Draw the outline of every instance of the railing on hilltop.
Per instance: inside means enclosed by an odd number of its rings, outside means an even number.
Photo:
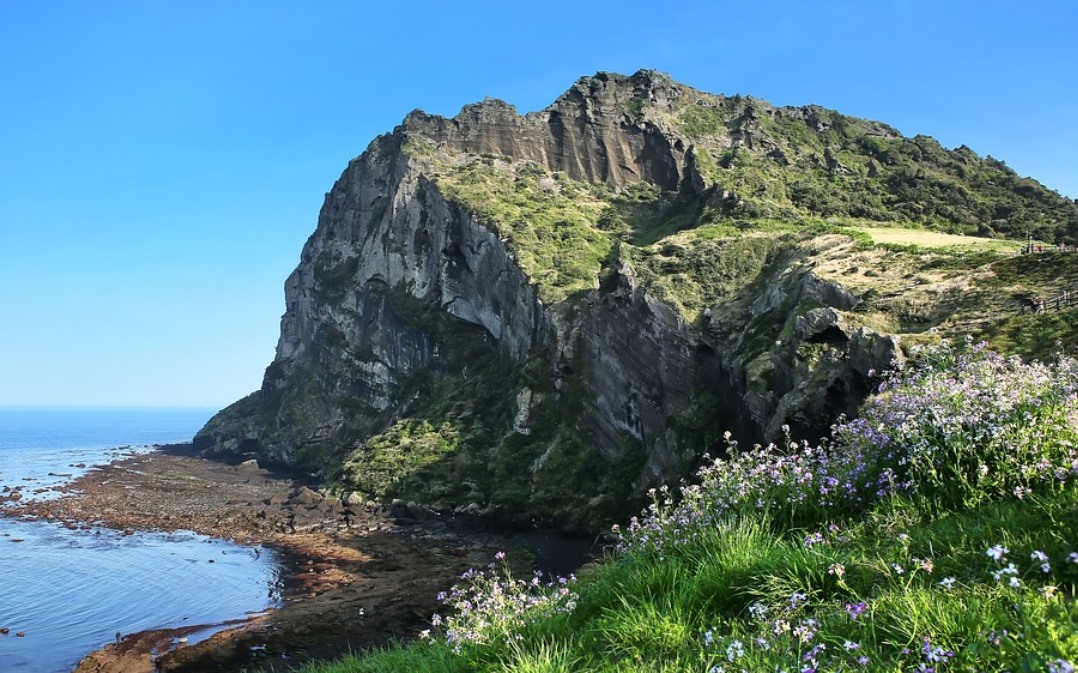
[[[1058,245],[1040,245],[1030,243],[1018,249],[1018,255],[1022,255],[1052,252],[1074,252],[1078,251],[1078,245],[1067,245],[1062,243]]]
[[[1078,306],[1078,291],[1065,291],[1054,297],[1044,300],[1034,297],[1029,300],[1031,309],[1033,313],[1039,313],[1051,310],[1060,311],[1068,307]]]

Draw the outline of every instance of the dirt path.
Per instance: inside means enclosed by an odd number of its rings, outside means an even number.
[[[8,514],[40,516],[74,528],[93,523],[123,530],[188,530],[247,543],[265,544],[277,549],[293,572],[286,584],[283,608],[250,619],[193,646],[179,644],[186,634],[175,631],[153,631],[129,635],[85,658],[76,673],[231,672],[260,664],[284,672],[304,660],[329,658],[415,634],[436,609],[435,596],[468,568],[488,563],[496,549],[489,541],[440,532],[437,524],[402,527],[380,510],[357,504],[349,505],[254,466],[231,466],[191,456],[183,446],[121,460],[92,471],[62,489],[65,496],[48,502],[5,500]]]

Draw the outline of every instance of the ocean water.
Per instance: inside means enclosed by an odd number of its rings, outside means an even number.
[[[127,634],[150,629],[207,626],[189,637],[190,643],[209,636],[224,624],[276,605],[280,601],[281,567],[272,550],[235,544],[190,533],[124,535],[112,530],[72,531],[53,523],[0,516],[0,626],[11,630],[0,638],[0,673],[58,673],[71,671],[84,655],[115,640],[116,632]],[[169,409],[52,409],[0,408],[0,487],[22,485],[29,497],[55,497],[50,491],[34,494],[123,455],[148,450],[148,445],[188,441],[210,416],[213,410]]]

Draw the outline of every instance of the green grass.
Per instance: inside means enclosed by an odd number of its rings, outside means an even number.
[[[1078,363],[1063,360],[1053,368],[1015,363],[975,347],[962,351],[942,346],[927,350],[903,373],[887,380],[894,387],[867,404],[861,420],[850,422],[816,452],[739,451],[700,470],[694,483],[677,490],[659,489],[642,520],[615,534],[623,548],[582,572],[580,580],[532,587],[491,566],[453,591],[451,614],[433,625],[445,629],[432,640],[401,644],[337,663],[310,666],[308,673],[351,673],[357,671],[738,671],[964,671],[1061,671],[1078,657],[1078,484],[1073,478],[1078,419],[1072,410]],[[983,460],[984,470],[966,460],[972,456]],[[895,416],[893,429],[877,421]],[[958,370],[976,383],[955,380]],[[909,397],[921,396],[933,413]],[[1016,398],[1025,406],[1003,409]],[[969,443],[977,435],[985,446]]]
[[[941,232],[915,228],[891,227],[861,227],[857,230],[869,235],[876,244],[886,244],[909,245],[927,248],[949,248],[966,251],[988,251],[1007,254],[1015,254],[1025,245],[1024,241],[1000,239],[951,234]]]
[[[503,237],[523,270],[538,284],[540,296],[547,304],[563,300],[573,293],[594,289],[604,259],[608,256],[613,245],[613,236],[600,228],[600,219],[609,205],[603,188],[572,180],[560,173],[552,173],[529,162],[514,164],[490,157],[474,157],[471,161],[445,170],[435,181],[449,199],[478,214],[484,223]]]
[[[1072,354],[1078,352],[1078,307],[1071,307],[1059,312],[1052,311],[1036,314],[1028,313],[1011,316],[991,326],[984,337],[998,350],[1015,353],[1027,359],[1050,360],[1061,350]]]
[[[1074,602],[1078,567],[1063,561],[1078,539],[1078,491],[1068,487],[1031,500],[999,503],[932,519],[899,500],[884,502],[864,522],[829,533],[825,542],[807,548],[797,530],[777,535],[764,517],[731,520],[666,555],[622,555],[594,568],[580,581],[578,609],[521,630],[519,641],[502,640],[456,653],[439,642],[397,646],[359,658],[309,668],[307,673],[342,673],[406,671],[706,671],[711,666],[727,664],[726,648],[739,639],[747,652],[737,665],[756,672],[794,666],[809,648],[791,637],[775,638],[773,621],[755,622],[749,606],[760,602],[776,617],[796,591],[808,595],[804,605],[785,612],[791,625],[809,617],[819,622],[820,639],[842,655],[844,641],[856,642],[872,663],[865,668],[852,666],[854,657],[843,658],[851,670],[886,671],[913,670],[920,661],[923,638],[960,654],[944,670],[975,671],[1016,670],[1031,657],[1078,659],[1078,606]],[[990,572],[1000,566],[985,555],[988,547],[1004,544],[1021,571],[1020,589],[992,580]],[[1028,557],[1034,551],[1045,551],[1059,568],[1045,576]],[[869,607],[864,616],[852,620],[845,606],[864,601]],[[991,630],[1011,634],[997,647],[990,644]],[[753,644],[754,637],[773,641],[771,651]],[[932,560],[931,573],[910,560],[915,558]],[[956,578],[952,590],[939,585],[947,576]],[[846,571],[841,579],[828,570],[840,564]],[[1044,595],[1048,586],[1056,587],[1054,597]],[[712,631],[712,646],[705,646],[707,631]]]

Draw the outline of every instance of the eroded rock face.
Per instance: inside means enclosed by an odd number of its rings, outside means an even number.
[[[605,292],[597,293],[577,327],[577,334],[562,336],[561,342],[575,341],[588,365],[584,375],[592,393],[590,418],[599,449],[609,451],[628,442],[647,447],[647,470],[651,479],[666,480],[691,461],[691,457],[679,455],[666,436],[668,419],[683,411],[691,401],[695,384],[694,334],[683,318],[670,306],[653,298],[638,284],[635,272],[630,265],[621,262],[610,279]]]
[[[532,161],[553,171],[563,171],[575,180],[605,183],[617,189],[642,181],[675,191],[685,175],[686,147],[682,141],[669,135],[653,121],[634,117],[626,111],[627,102],[635,100],[666,106],[683,91],[658,73],[643,71],[629,78],[604,74],[581,79],[552,105],[543,111],[522,116],[510,105],[497,99],[467,106],[453,120],[417,112],[410,113],[397,132],[428,139],[450,154],[489,154],[508,157],[518,161]]]
[[[488,154],[537,164],[584,182],[601,182],[616,190],[643,181],[665,190],[701,189],[704,182],[683,139],[660,121],[632,114],[632,99],[669,108],[686,90],[646,71],[630,78],[601,75],[581,80],[545,111],[522,116],[499,100],[468,106],[453,120],[412,112],[393,133],[377,138],[362,156],[352,161],[327,195],[315,230],[285,285],[286,305],[277,352],[259,391],[219,413],[194,440],[206,455],[236,455],[300,467],[331,479],[350,452],[393,425],[420,419],[452,429],[446,462],[416,464],[416,480],[399,482],[386,493],[415,499],[434,498],[446,506],[486,506],[502,501],[538,514],[566,514],[588,521],[592,509],[610,516],[634,505],[609,500],[652,483],[677,480],[708,446],[687,446],[684,428],[721,423],[740,431],[746,441],[774,436],[787,421],[815,428],[854,408],[868,391],[868,369],[884,369],[896,352],[893,340],[845,325],[841,313],[856,308],[858,297],[794,264],[767,267],[773,279],[740,317],[717,328],[709,316],[695,324],[647,290],[628,261],[612,259],[600,284],[583,295],[547,307],[504,239],[470,210],[447,199],[436,180],[445,157]],[[488,387],[507,386],[505,412],[473,408],[475,402],[436,387],[447,381],[474,384],[473,353],[494,353],[508,361],[503,380],[490,380]],[[762,348],[747,346],[746,324],[772,322]],[[684,424],[676,420],[694,409],[702,391],[713,401]],[[422,480],[456,479],[467,487],[434,489]],[[820,344],[817,361],[803,363],[803,344]],[[586,465],[573,481],[564,478],[565,465]],[[434,389],[447,400],[430,400]]]

